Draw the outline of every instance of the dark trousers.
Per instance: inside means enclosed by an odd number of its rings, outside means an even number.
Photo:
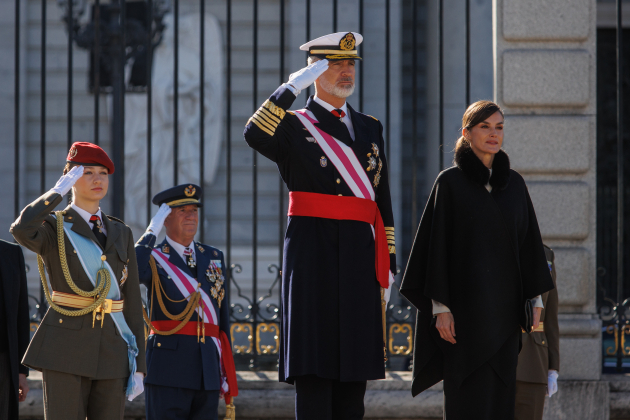
[[[314,375],[306,375],[295,378],[296,395],[295,406],[296,420],[362,420],[364,415],[364,399],[367,381],[347,382],[342,382],[335,380],[320,378]]]
[[[514,420],[516,383],[516,368],[518,359],[520,330],[513,335],[509,337],[498,352],[489,360],[474,371],[458,386],[456,381],[445,375],[443,384],[444,390],[444,420]],[[513,379],[506,382],[496,373],[499,368],[504,375],[508,371]]]
[[[517,381],[516,386],[515,420],[542,420],[547,389],[547,384],[533,383]]]
[[[149,384],[145,384],[145,390],[146,420],[218,420],[219,390],[209,391],[164,386]]]
[[[46,420],[86,420],[116,420],[120,420],[124,418],[125,398],[125,390],[128,378],[101,380],[95,380],[77,375],[43,369],[44,408]]]
[[[0,419],[12,419],[18,417],[18,402],[15,396],[15,392],[13,388],[11,373],[11,369],[8,352],[0,352]]]

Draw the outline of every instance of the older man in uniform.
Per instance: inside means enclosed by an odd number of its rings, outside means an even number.
[[[144,316],[151,329],[147,344],[147,371],[145,396],[147,420],[176,420],[217,419],[218,398],[223,394],[228,405],[228,418],[234,418],[232,398],[238,394],[235,371],[229,336],[229,310],[225,294],[225,264],[223,254],[219,249],[193,241],[197,231],[202,188],[193,184],[184,184],[165,190],[154,197],[152,202],[160,207],[143,236],[136,245],[140,281],[148,287],[149,314]],[[166,227],[166,237],[159,245],[155,245],[162,227]]]
[[[522,347],[518,360],[517,370],[515,420],[542,420],[545,400],[545,395],[552,396],[557,390],[557,381],[559,369],[559,338],[558,315],[558,295],[557,288],[555,288],[541,296],[545,308],[541,314],[539,327],[530,334],[522,333]],[[553,250],[545,245],[545,253],[555,287],[556,279],[555,258]]]
[[[290,193],[289,217],[284,246],[282,312],[279,380],[296,384],[296,419],[363,419],[366,380],[384,379],[384,309],[393,279],[395,264],[394,227],[382,125],[376,118],[355,111],[345,100],[354,90],[355,63],[359,58],[356,49],[363,37],[355,32],[340,32],[321,37],[302,45],[300,49],[308,52],[308,66],[290,76],[289,81],[278,88],[247,122],[244,135],[249,146],[276,163]],[[314,82],[316,94],[308,99],[305,110],[288,111],[298,94]]]

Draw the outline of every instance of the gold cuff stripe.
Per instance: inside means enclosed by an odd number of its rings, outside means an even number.
[[[385,230],[388,231],[394,232],[395,230],[395,228],[393,227],[385,227]]]
[[[286,111],[281,108],[275,105],[275,104],[268,100],[267,100],[263,103],[262,107],[266,108],[267,109],[273,114],[277,116],[281,119],[283,119],[285,115]]]
[[[267,122],[263,118],[256,114],[255,114],[252,116],[252,120],[255,120],[259,122],[263,125],[273,133],[275,132],[276,128],[276,126]]]
[[[392,254],[396,254],[396,247],[392,245],[389,245],[389,253]]]
[[[180,199],[165,203],[170,206],[175,206],[191,204],[199,204],[199,199],[187,198],[185,199]]]
[[[277,116],[271,113],[266,109],[261,107],[257,112],[257,113],[261,113],[276,123],[276,125],[280,123],[281,121]]]
[[[267,123],[274,128],[274,131],[276,129],[279,123],[276,120],[269,117],[265,114],[262,112],[258,111],[253,115],[261,119]]]
[[[310,50],[309,52],[311,55],[316,54],[326,54],[347,55],[357,55],[357,50],[333,50],[324,49],[320,50]]]
[[[542,322],[540,322],[539,327],[531,331],[534,332],[544,332],[544,323]],[[526,331],[522,329],[522,332],[525,333]]]
[[[269,135],[272,136],[274,135],[274,132],[268,129],[252,117],[249,121],[253,122],[256,126]],[[249,122],[248,123],[249,125]]]

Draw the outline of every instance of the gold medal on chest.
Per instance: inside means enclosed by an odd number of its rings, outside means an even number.
[[[320,159],[320,163],[321,167],[326,167],[328,162],[326,157],[324,156],[323,155]]]

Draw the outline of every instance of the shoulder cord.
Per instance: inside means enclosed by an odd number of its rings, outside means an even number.
[[[50,307],[62,315],[71,316],[83,316],[98,309],[105,300],[112,284],[109,271],[105,267],[103,262],[97,273],[97,285],[92,291],[87,292],[79,288],[73,281],[69,272],[65,250],[65,246],[63,224],[63,211],[55,211],[57,223],[57,235],[60,261],[63,274],[68,285],[77,295],[84,297],[96,297],[94,303],[84,309],[71,310],[63,308],[55,304],[52,300],[46,279],[43,258],[39,254],[37,255],[38,267],[46,299]]]
[[[160,335],[171,335],[176,333],[180,330],[187,324],[194,313],[196,308],[201,306],[201,293],[197,291],[191,294],[187,305],[183,312],[177,315],[172,315],[165,307],[163,300],[162,293],[170,302],[181,302],[187,298],[177,301],[169,298],[163,290],[159,277],[154,257],[150,256],[150,263],[152,274],[152,293],[149,311],[151,312],[147,315],[146,308],[143,308],[143,318],[148,327],[152,329],[155,334]],[[172,320],[181,320],[181,323],[171,330],[167,331],[160,331],[153,327],[150,317],[153,313],[153,293],[157,297],[158,303],[160,308],[166,317]]]

